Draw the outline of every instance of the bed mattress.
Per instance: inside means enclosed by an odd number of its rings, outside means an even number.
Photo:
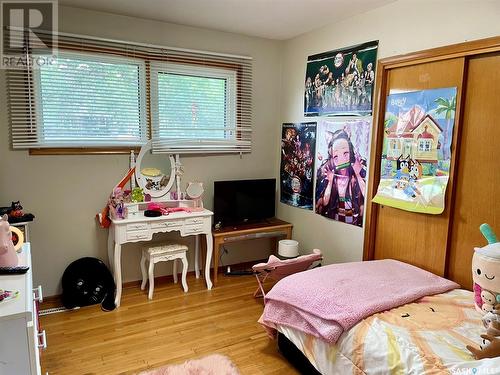
[[[296,346],[321,374],[459,374],[500,374],[500,359],[475,360],[466,348],[468,344],[478,346],[485,330],[481,321],[481,316],[475,309],[473,303],[473,295],[470,291],[456,289],[449,292],[422,298],[416,302],[373,315],[361,321],[342,335],[336,344],[329,344],[323,340],[286,326],[278,326],[277,330]]]

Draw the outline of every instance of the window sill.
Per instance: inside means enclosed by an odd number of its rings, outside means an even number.
[[[125,154],[129,154],[132,149],[136,154],[140,151],[140,147],[109,147],[69,148],[49,148],[29,149],[29,155],[104,155]]]

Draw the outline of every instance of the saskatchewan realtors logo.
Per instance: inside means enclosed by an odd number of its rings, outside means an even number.
[[[0,2],[1,17],[0,15],[1,25],[0,68],[5,69],[16,69],[37,68],[44,65],[50,64],[56,59],[57,41],[57,0],[7,1]]]

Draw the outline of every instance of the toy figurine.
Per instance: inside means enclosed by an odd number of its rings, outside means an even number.
[[[13,242],[7,215],[3,215],[0,220],[0,267],[14,267],[18,265],[19,260]]]

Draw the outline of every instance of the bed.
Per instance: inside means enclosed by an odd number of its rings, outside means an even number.
[[[315,316],[311,321],[303,310],[288,304],[273,306],[275,296],[286,290],[285,298],[290,299],[290,285],[297,285],[298,290],[306,288],[306,295],[315,290],[322,292],[321,301],[330,300],[325,295],[325,275],[339,272],[341,265],[325,266],[318,276],[319,284],[315,286],[314,275],[318,274],[319,269],[307,271],[282,280],[268,293],[264,313],[260,320],[271,335],[278,338],[280,350],[302,373],[312,374],[316,371],[322,374],[450,374],[500,373],[500,359],[474,360],[465,345],[479,345],[484,328],[481,321],[481,316],[474,308],[473,293],[454,287],[458,285],[431,274],[435,279],[429,279],[428,284],[434,286],[441,282],[442,286],[431,289],[428,296],[424,288],[420,292],[423,296],[413,295],[412,302],[406,303],[402,300],[395,302],[393,308],[384,310],[385,302],[377,308],[381,311],[367,315],[351,326],[346,326],[338,336],[330,329],[336,320],[320,323],[328,327],[320,327]],[[384,280],[391,278],[399,281],[398,272],[391,270],[390,277],[366,275],[353,283],[355,289],[370,279],[374,279],[374,288],[384,288],[389,291],[393,288]],[[375,262],[360,262],[354,267],[364,267]],[[314,305],[314,300],[307,300],[306,305]],[[406,280],[403,274],[403,285],[413,278]],[[439,293],[440,288],[449,290]],[[286,280],[288,285],[279,285]],[[354,308],[352,314],[357,315]],[[354,274],[351,269],[348,274]],[[334,280],[341,278],[337,275]]]

